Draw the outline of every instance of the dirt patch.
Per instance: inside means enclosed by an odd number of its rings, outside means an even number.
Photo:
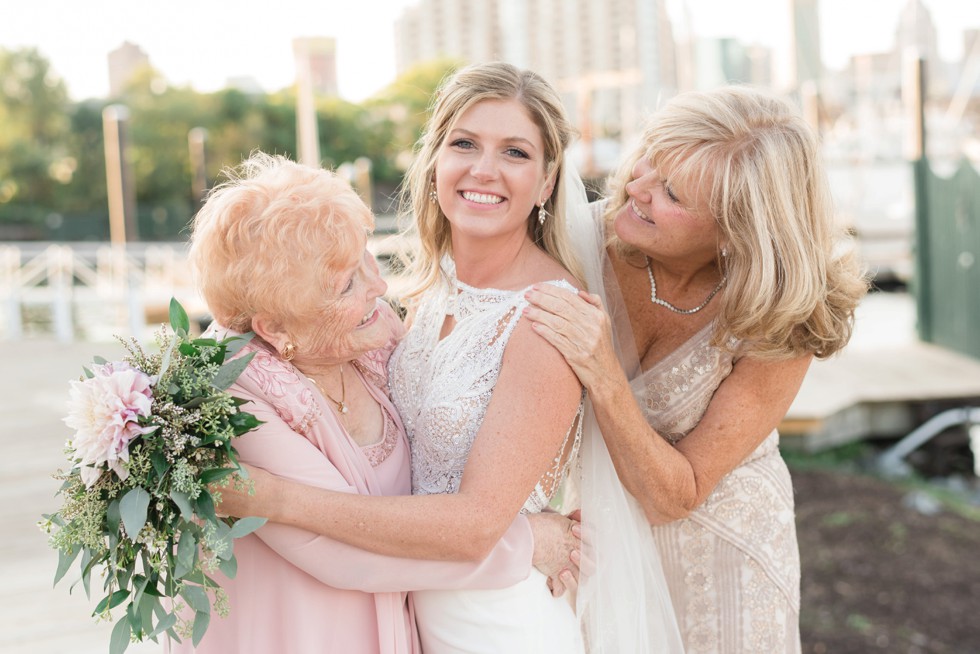
[[[875,651],[908,654],[937,653],[974,654],[980,651],[980,521],[943,507],[924,494],[870,476],[829,470],[792,469],[802,567],[801,632],[805,654],[862,654]],[[926,512],[910,506],[917,497]]]

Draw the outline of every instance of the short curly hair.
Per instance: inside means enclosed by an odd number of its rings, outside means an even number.
[[[250,331],[253,316],[260,313],[291,323],[313,318],[335,294],[333,274],[354,264],[363,253],[367,236],[374,228],[374,216],[346,180],[329,171],[299,164],[282,156],[256,152],[235,169],[225,171],[227,180],[213,189],[193,222],[189,259],[196,274],[198,288],[218,324],[239,331]]]

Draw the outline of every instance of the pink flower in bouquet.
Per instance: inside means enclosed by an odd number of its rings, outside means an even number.
[[[152,395],[150,377],[127,364],[117,362],[94,367],[94,376],[85,380],[70,382],[69,414],[63,421],[76,432],[70,443],[80,461],[80,475],[87,488],[91,487],[103,472],[103,465],[112,470],[124,481],[129,473],[122,464],[128,460],[128,445],[136,437],[153,431],[156,426],[141,426],[138,420],[150,414]]]

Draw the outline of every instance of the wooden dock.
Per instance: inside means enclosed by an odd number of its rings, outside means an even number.
[[[980,360],[916,340],[914,332],[914,308],[912,299],[907,295],[877,294],[868,297],[859,309],[853,341],[839,356],[813,363],[797,397],[780,427],[783,446],[813,451],[875,437],[904,435],[916,428],[939,407],[980,406]]]

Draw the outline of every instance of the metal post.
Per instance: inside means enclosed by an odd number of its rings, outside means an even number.
[[[208,188],[206,168],[206,147],[208,134],[206,128],[196,127],[189,130],[188,137],[189,154],[192,174],[192,193],[197,207],[203,204]]]
[[[926,154],[926,132],[924,110],[926,82],[925,77],[925,61],[914,48],[905,53],[905,76],[903,80],[903,101],[906,107],[908,131],[905,146],[906,157],[912,162],[913,170],[916,233],[915,244],[915,273],[912,286],[916,298],[918,335],[923,341],[930,342],[933,335],[932,289],[930,276],[929,205],[928,186],[929,166]]]
[[[67,246],[51,245],[46,252],[48,263],[48,282],[52,290],[52,320],[57,340],[63,343],[67,343],[73,341],[72,294],[73,275],[71,271],[72,265],[72,250]]]
[[[111,242],[115,245],[123,245],[128,241],[138,241],[138,231],[136,219],[135,189],[126,151],[127,147],[126,124],[129,118],[128,108],[121,105],[109,105],[103,111],[104,142],[105,152]]]
[[[0,257],[3,261],[3,278],[10,284],[6,289],[6,303],[7,335],[10,340],[17,341],[23,337],[23,319],[21,307],[21,292],[22,286],[21,255],[20,247],[12,246],[0,247]]]
[[[358,192],[365,203],[369,208],[373,208],[373,187],[371,175],[372,165],[371,160],[366,157],[358,157],[354,162],[353,170],[354,180],[354,187]]]
[[[320,159],[319,140],[315,102],[312,85],[312,77],[308,56],[302,56],[298,49],[295,53],[297,84],[297,134],[298,162],[314,167],[321,167]]]

